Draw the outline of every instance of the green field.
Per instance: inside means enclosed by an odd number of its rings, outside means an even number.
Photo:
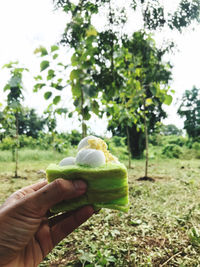
[[[161,159],[157,160],[150,160],[149,167],[149,176],[155,179],[155,182],[145,181],[137,181],[138,178],[144,176],[144,160],[132,161],[132,169],[129,170],[130,200],[131,207],[129,213],[125,214],[120,212],[107,210],[102,210],[68,237],[59,244],[40,266],[83,266],[87,267],[98,266],[199,266],[200,262],[200,160]],[[14,191],[26,185],[34,183],[45,176],[43,172],[50,162],[58,162],[64,155],[53,152],[44,152],[37,151],[24,151],[21,155],[21,162],[19,165],[19,172],[20,178],[12,178],[14,165],[11,161],[9,152],[1,152],[0,165],[0,196],[1,202]]]

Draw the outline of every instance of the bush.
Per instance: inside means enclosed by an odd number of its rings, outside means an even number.
[[[149,135],[149,143],[153,145],[154,146],[159,146],[163,145],[163,142],[164,136],[163,136],[159,134],[151,134],[153,135]]]
[[[55,150],[60,153],[68,153],[66,152],[70,149],[68,148],[71,148],[71,144],[70,144],[68,139],[60,138],[58,137],[60,136],[56,136],[54,139],[54,141],[52,145],[52,146],[54,149]]]
[[[171,135],[173,136],[166,136],[165,138],[165,142],[167,142],[169,144],[173,144],[178,146],[182,146],[181,147],[185,145],[187,141],[188,140],[184,137],[180,136],[175,136]]]
[[[33,138],[34,137],[24,135],[20,135],[19,138],[20,148],[22,148],[26,147],[31,148],[33,149],[37,147],[37,139]]]
[[[109,139],[104,138],[104,141],[107,143],[109,151],[121,161],[122,160],[127,160],[128,158],[128,152],[127,147],[125,143],[125,138],[117,136],[115,136]]]
[[[11,150],[15,149],[16,145],[16,139],[9,136],[7,137],[6,137],[1,141],[0,145],[0,149],[3,150]]]
[[[69,142],[70,142],[72,146],[77,146],[81,140],[82,139],[82,135],[76,130],[72,130],[71,133],[72,134],[68,134],[69,138]]]
[[[124,137],[114,136],[113,138],[112,136],[112,141],[116,147],[125,147],[125,138]]]
[[[169,158],[180,158],[180,156],[182,155],[182,151],[180,147],[180,146],[174,144],[170,144],[165,146],[164,147],[162,150],[162,155],[163,155]]]
[[[194,142],[192,145],[192,149],[193,149],[200,152],[200,143],[198,142]]]

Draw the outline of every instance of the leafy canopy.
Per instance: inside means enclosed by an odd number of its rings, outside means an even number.
[[[192,138],[197,139],[200,135],[200,89],[194,87],[190,90],[186,90],[183,95],[181,104],[178,110],[178,114],[183,118],[185,119],[184,122],[184,128],[186,131],[189,137]]]

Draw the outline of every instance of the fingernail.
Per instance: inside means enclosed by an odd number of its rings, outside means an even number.
[[[77,181],[73,181],[74,185],[77,190],[86,190],[87,186],[87,185],[84,181],[80,180],[75,180]]]

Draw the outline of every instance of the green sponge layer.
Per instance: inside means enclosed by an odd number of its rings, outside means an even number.
[[[87,192],[82,196],[78,198],[72,200],[64,201],[56,205],[51,210],[56,213],[65,211],[69,211],[74,210],[82,206],[87,205],[93,205],[94,209],[105,208],[113,209],[122,211],[127,212],[129,207],[128,192],[128,184],[127,171],[126,167],[122,164],[111,163],[99,167],[93,168],[85,166],[73,165],[64,166],[60,166],[55,164],[50,164],[46,171],[48,182],[51,182],[58,178],[61,178],[70,180],[81,179],[86,181],[88,185]]]

